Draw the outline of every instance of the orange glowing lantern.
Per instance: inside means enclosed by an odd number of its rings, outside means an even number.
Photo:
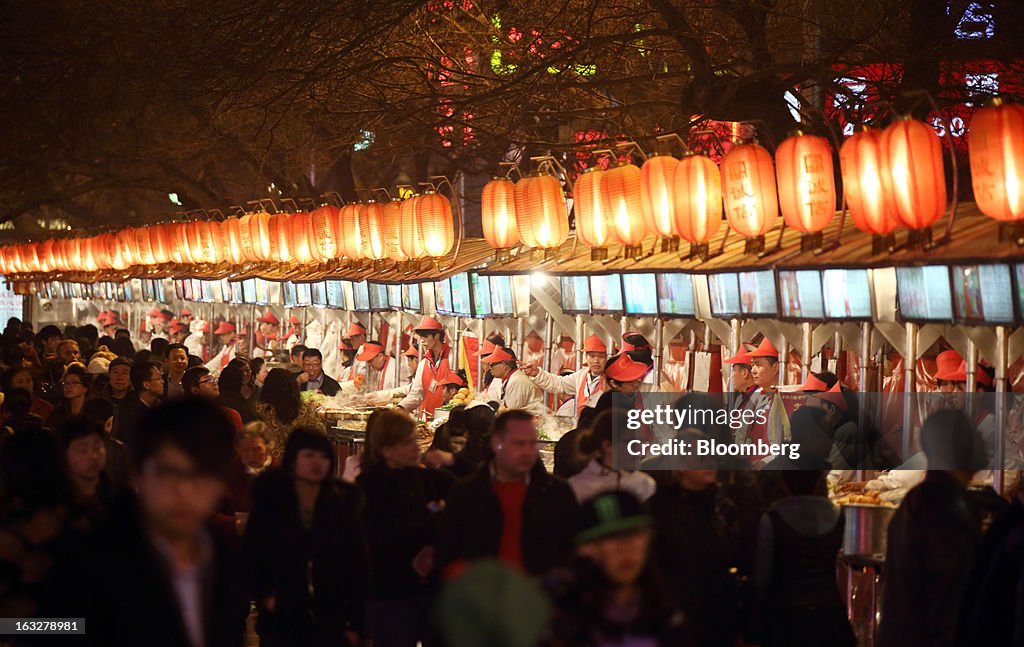
[[[767,150],[755,143],[736,145],[722,160],[723,193],[724,207],[730,226],[740,234],[748,238],[756,238],[764,235],[775,226],[778,216],[778,203],[774,170],[771,157]]]
[[[991,105],[978,110],[972,118],[968,140],[972,182],[975,199],[980,210],[989,217],[1003,221],[1024,221],[1024,106],[1006,104],[997,99]]]
[[[251,262],[258,262],[271,260],[270,229],[270,221],[271,215],[266,210],[247,214],[241,218],[240,229],[243,255]]]
[[[558,179],[551,175],[540,173],[522,178],[515,186],[515,198],[517,222],[521,239],[526,246],[534,248],[549,249],[560,246],[568,237],[568,211],[561,185]]]
[[[360,211],[364,205],[354,203],[343,206],[340,211],[338,220],[339,240],[343,255],[354,260],[362,259],[363,237],[360,228]]]
[[[640,169],[640,197],[641,207],[646,227],[649,231],[663,237],[676,237],[674,213],[674,175],[679,161],[669,155],[654,155],[647,160]]]
[[[606,171],[601,182],[603,201],[607,206],[612,233],[621,244],[627,246],[639,246],[648,232],[641,205],[640,169],[633,164],[625,163],[616,166]]]
[[[139,264],[134,257],[132,250],[132,231],[129,227],[117,232],[115,236],[118,249],[118,254],[124,263],[128,266]]]
[[[368,258],[375,260],[381,260],[387,258],[387,252],[384,234],[384,221],[385,213],[383,204],[369,201],[360,212],[360,230],[362,234],[363,254]]]
[[[310,224],[312,217],[310,213],[306,212],[300,212],[291,215],[289,221],[289,230],[288,245],[294,261],[301,264],[308,264],[314,261],[312,250],[309,237]]]
[[[719,231],[722,220],[722,200],[720,172],[716,164],[706,156],[691,154],[680,160],[675,170],[673,180],[674,215],[675,229],[682,238],[694,244],[705,244]]]
[[[384,204],[383,223],[383,234],[385,246],[388,257],[392,260],[400,262],[407,261],[409,258],[402,250],[400,239],[401,235],[402,211],[402,202],[396,200],[392,200]]]
[[[604,248],[609,244],[611,235],[608,208],[604,200],[602,192],[602,183],[606,173],[602,167],[596,166],[584,171],[577,179],[573,187],[574,206],[576,233],[581,242],[593,248],[599,249]]]
[[[926,228],[942,217],[946,207],[946,191],[941,144],[935,130],[923,122],[906,118],[900,118],[884,130],[881,137],[883,180],[884,186],[891,196],[895,215],[902,224],[913,230]]]
[[[328,262],[340,256],[340,250],[338,238],[338,209],[332,205],[324,205],[314,210],[308,219],[310,251],[317,262]]]
[[[291,214],[281,214],[272,215],[270,219],[270,233],[271,259],[278,262],[292,262],[294,259],[292,250],[290,246],[290,228]]]
[[[97,266],[101,269],[124,269],[117,250],[116,237],[111,233],[105,233],[95,238]],[[41,266],[45,267],[45,263],[41,257]]]
[[[518,243],[520,238],[517,225],[517,219],[515,205],[515,185],[508,177],[495,177],[484,187],[482,195],[481,213],[483,236],[490,246],[497,249],[504,249],[509,248]]]
[[[415,195],[400,203],[400,233],[399,242],[401,252],[410,259],[419,259],[424,257],[426,253],[423,247],[422,235],[419,229],[419,220],[417,213],[419,206],[419,201],[422,196]]]
[[[454,247],[454,229],[451,206],[447,197],[432,191],[427,191],[421,196],[415,212],[419,229],[423,238],[423,247],[426,255],[435,258],[443,257]]]
[[[242,249],[241,238],[241,222],[239,218],[231,216],[221,222],[222,257],[224,261],[236,265],[242,264],[245,260]]]
[[[895,215],[891,196],[887,191],[882,175],[881,131],[877,129],[865,129],[854,134],[843,143],[840,149],[840,165],[845,197],[854,224],[858,229],[874,235],[886,235],[894,231],[900,224]]]
[[[804,233],[820,232],[831,222],[835,214],[836,198],[832,151],[826,139],[820,136],[798,133],[781,142],[776,152],[776,162],[779,204],[785,221],[790,227]]]
[[[79,259],[78,268],[83,271],[95,271],[98,269],[92,244],[92,239],[87,238],[83,239],[75,239],[75,243]],[[32,262],[37,262],[33,255]]]

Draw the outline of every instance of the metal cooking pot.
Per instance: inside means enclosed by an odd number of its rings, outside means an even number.
[[[844,556],[868,556],[884,558],[887,550],[887,528],[897,508],[885,506],[858,504],[842,505],[845,521],[843,545]]]

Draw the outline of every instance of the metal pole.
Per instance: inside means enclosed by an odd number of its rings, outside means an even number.
[[[304,307],[302,310],[303,317],[302,318],[302,328],[301,333],[299,336],[298,344],[299,343],[305,346],[307,333],[306,332],[309,320],[309,307]]]
[[[780,353],[779,364],[778,369],[779,373],[777,386],[782,386],[786,384],[786,378],[788,366],[788,362],[790,351],[790,345],[787,338],[783,337],[783,341],[779,349]]]
[[[911,398],[915,391],[915,379],[917,355],[917,326],[912,323],[905,323],[904,386],[904,401],[903,418],[902,453],[901,459],[905,461],[910,455],[911,442],[913,433],[912,422],[912,405],[916,406],[916,398]]]
[[[402,366],[404,360],[400,359],[401,355],[402,318],[402,311],[399,310],[395,312],[395,317],[394,352],[394,360],[396,363],[396,378],[400,377]]]
[[[860,352],[858,402],[858,423],[861,429],[867,429],[867,421],[869,406],[866,396],[868,392],[868,364],[871,346],[872,322],[864,322],[861,327],[861,339]],[[864,480],[864,470],[858,466],[855,472],[855,481],[860,482]]]
[[[664,322],[661,318],[657,318],[656,321],[654,346],[655,352],[653,359],[654,361],[655,383],[656,388],[661,382],[661,373],[663,364],[664,326]]]
[[[839,368],[839,360],[842,349],[843,340],[840,332],[836,331],[833,338],[833,353],[836,364],[836,372]],[[822,369],[824,370],[828,370],[828,366],[826,362]],[[841,383],[841,376],[837,376],[840,380]]]
[[[481,319],[479,322],[478,349],[476,357],[477,378],[473,389],[478,393],[483,390],[483,382],[482,357],[481,351],[484,343],[485,343],[485,320]]]
[[[575,333],[576,341],[575,347],[576,361],[576,366],[577,370],[583,367],[585,362],[585,355],[583,351],[585,332],[582,314],[576,314],[575,319],[576,329]]]
[[[734,356],[740,352],[741,346],[741,325],[739,319],[732,319],[730,322],[730,338],[729,343],[731,347],[731,355]],[[728,376],[728,389],[730,393],[736,390],[733,381],[732,371],[730,369]]]
[[[248,354],[250,359],[255,358],[255,318],[256,306],[251,304],[250,311],[250,317],[248,333]]]
[[[551,359],[553,351],[552,345],[553,326],[553,322],[549,313],[545,313],[544,338],[544,350],[542,356],[542,366],[543,370],[552,372]]]
[[[801,324],[802,338],[801,359],[802,373],[802,377],[805,382],[811,372],[811,356],[813,351],[812,344],[812,327],[810,322],[805,322]],[[827,366],[822,368],[827,369]]]
[[[517,317],[517,332],[516,330],[517,338],[515,344],[515,349],[516,347],[518,357],[523,357],[525,326],[525,320],[521,317]]]
[[[978,360],[978,352],[976,344],[972,339],[968,338],[967,355],[965,359],[966,365],[966,381],[965,390],[967,394],[973,394],[977,392],[976,375]],[[965,399],[965,411],[969,420],[973,420],[974,412],[974,397],[967,396]]]
[[[1004,467],[1006,412],[1007,375],[1008,363],[1008,335],[1007,330],[1003,325],[995,328],[996,338],[995,375],[995,394],[996,398],[995,417],[995,445],[993,449],[993,487],[998,493],[1002,494],[1004,482]]]

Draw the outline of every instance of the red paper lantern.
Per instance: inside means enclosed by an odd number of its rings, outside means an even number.
[[[603,201],[607,205],[612,234],[622,245],[631,246],[640,245],[648,232],[641,204],[640,169],[633,164],[625,163],[616,166],[606,171],[601,182]]]
[[[692,243],[706,243],[719,231],[722,220],[722,200],[720,171],[717,166],[710,158],[701,155],[691,154],[680,160],[675,170],[673,180],[674,215],[675,229],[681,237]]]
[[[422,235],[419,229],[419,220],[417,213],[421,196],[414,195],[401,203],[400,208],[400,251],[410,259],[419,259],[424,257],[426,253],[423,247]]]
[[[518,230],[523,243],[529,247],[545,249],[555,248],[564,243],[568,236],[568,211],[561,185],[558,179],[550,175],[540,173],[522,178],[515,186],[515,200]]]
[[[164,224],[153,227],[141,229],[144,235],[136,236],[139,252],[146,252],[146,256],[140,261],[146,264],[162,264],[170,262],[170,258],[173,245],[172,235],[173,231],[172,225]]]
[[[1002,103],[997,100],[994,105],[978,110],[972,118],[968,138],[972,183],[975,199],[981,212],[1000,221],[1016,221],[1024,219],[1024,107]]]
[[[835,214],[836,198],[832,151],[826,139],[818,136],[800,133],[783,140],[776,152],[776,162],[779,204],[785,221],[790,227],[804,233],[820,232],[831,222]]]
[[[310,243],[309,233],[311,226],[312,215],[307,212],[300,212],[291,215],[289,221],[289,232],[288,245],[294,261],[301,264],[308,264],[314,262],[312,247]]]
[[[778,202],[776,191],[775,175],[770,154],[760,145],[750,143],[735,146],[722,160],[723,197],[726,216],[731,227],[741,235],[750,238],[762,237],[775,226],[778,216]]]
[[[246,260],[242,249],[241,234],[241,222],[239,218],[233,216],[224,220],[221,224],[223,251],[222,255],[224,260],[235,265],[240,265]]]
[[[679,162],[675,158],[665,155],[656,155],[649,158],[640,169],[640,198],[642,211],[647,230],[663,237],[672,237],[676,236],[674,213],[674,174]]]
[[[402,202],[396,200],[392,200],[384,204],[383,209],[383,235],[385,247],[388,257],[392,260],[400,262],[408,260],[409,257],[402,251],[400,238],[401,236],[401,225],[402,221],[401,208]]]
[[[365,205],[353,203],[343,206],[339,214],[339,239],[342,252],[346,257],[355,260],[362,258],[363,238],[360,228],[360,209]]]
[[[581,242],[593,248],[605,248],[610,242],[611,235],[608,206],[605,202],[602,191],[602,183],[606,173],[602,167],[596,166],[585,170],[577,179],[573,187],[574,206],[576,233]]]
[[[900,224],[895,215],[892,197],[888,192],[882,176],[883,168],[881,146],[881,131],[877,129],[865,129],[849,137],[840,147],[840,165],[845,197],[853,222],[858,229],[874,235],[885,235],[894,231]]]
[[[904,118],[896,121],[883,131],[881,141],[884,186],[891,195],[895,215],[900,222],[912,230],[926,228],[942,217],[946,207],[946,192],[941,143],[933,128],[921,121]]]
[[[423,247],[426,255],[435,258],[443,257],[454,247],[454,229],[451,206],[447,197],[432,191],[427,191],[421,198],[415,213],[419,229],[423,238]]]
[[[264,211],[245,214],[240,220],[240,230],[243,254],[249,262],[267,261],[271,259],[270,230],[270,214]]]
[[[384,219],[385,213],[383,204],[371,201],[366,204],[360,212],[360,229],[363,240],[363,252],[366,257],[375,260],[381,260],[387,257],[384,233]]]
[[[269,231],[271,256],[270,260],[278,262],[291,262],[293,259],[291,250],[289,245],[290,223],[291,214],[275,214],[270,217],[269,224]]]
[[[338,208],[331,205],[325,205],[314,210],[307,221],[309,225],[309,232],[310,250],[314,258],[320,262],[327,262],[340,257],[341,253],[338,238]]]
[[[481,213],[483,236],[490,246],[497,249],[510,248],[519,242],[519,236],[515,205],[515,184],[509,179],[505,177],[495,177],[484,187],[482,195]]]

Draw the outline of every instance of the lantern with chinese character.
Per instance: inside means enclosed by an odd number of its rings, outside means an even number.
[[[183,223],[169,223],[169,228],[172,244],[170,250],[170,257],[172,262],[176,264],[184,264],[192,262],[188,244],[186,225]]]
[[[495,177],[484,187],[482,195],[481,214],[483,236],[490,246],[497,249],[508,249],[519,242],[519,236],[515,206],[515,185],[508,177]]]
[[[942,217],[946,207],[946,192],[941,143],[934,129],[923,122],[901,117],[882,132],[881,141],[884,186],[892,196],[892,202],[897,219],[910,229],[917,230],[926,228]]]
[[[342,253],[350,259],[357,260],[363,257],[363,237],[360,228],[360,211],[364,205],[355,203],[350,203],[341,208],[339,215],[339,240]]]
[[[647,160],[640,169],[640,202],[647,230],[663,237],[673,237],[677,235],[674,216],[674,174],[679,162],[675,158],[665,155],[654,155]]]
[[[136,239],[140,262],[147,265],[169,263],[172,246],[172,225],[164,224],[153,227],[139,229],[146,235],[145,236],[137,234]]]
[[[882,177],[881,140],[881,131],[877,129],[864,129],[847,139],[840,148],[840,162],[844,193],[853,222],[858,229],[877,236],[890,234],[900,225],[895,215],[891,195],[887,193]]]
[[[400,262],[406,261],[410,258],[403,252],[400,239],[401,235],[402,202],[397,200],[392,200],[384,204],[383,209],[383,235],[385,247],[388,257],[392,260]]]
[[[640,169],[631,163],[622,163],[606,171],[601,183],[603,200],[608,209],[609,219],[614,237],[624,246],[633,247],[639,246],[647,234],[647,228],[641,205],[640,190]]]
[[[561,185],[556,177],[542,172],[522,178],[515,186],[515,202],[518,228],[521,240],[529,247],[543,249],[551,249],[560,246],[568,238],[568,211]]]
[[[980,210],[989,217],[1003,221],[1024,221],[1024,106],[1006,104],[997,99],[993,105],[979,109],[972,118],[968,140],[972,182],[975,199]]]
[[[271,215],[265,211],[245,214],[241,219],[240,228],[243,254],[249,262],[270,260],[271,256],[269,223]]]
[[[271,256],[271,260],[279,262],[291,262],[293,259],[289,243],[290,225],[291,214],[275,214],[271,216],[269,223],[269,229]]]
[[[761,238],[775,226],[778,216],[778,203],[774,170],[771,157],[767,150],[755,143],[736,145],[723,159],[721,168],[723,185],[723,197],[726,216],[731,227],[745,238]]]
[[[584,171],[577,179],[573,187],[573,191],[576,233],[580,241],[594,249],[603,249],[609,244],[611,236],[607,205],[604,201],[602,190],[602,183],[606,173],[601,166],[595,166]]]
[[[834,218],[836,203],[836,194],[831,147],[825,138],[808,134],[798,133],[781,142],[776,152],[776,163],[779,203],[785,222],[792,228],[803,233],[814,233],[822,231]]]
[[[693,244],[706,244],[719,231],[722,220],[722,187],[719,169],[711,159],[703,155],[691,154],[680,159],[674,173],[673,186],[675,229],[681,237]]]
[[[308,219],[309,229],[310,250],[317,261],[322,262],[327,262],[340,257],[341,253],[338,237],[338,208],[332,205],[324,205],[314,210]]]
[[[419,229],[419,219],[416,212],[419,207],[419,200],[421,196],[415,195],[400,203],[400,221],[399,240],[401,252],[410,259],[421,259],[425,254],[421,233]]]
[[[374,260],[381,260],[387,257],[384,235],[384,205],[371,200],[362,209],[360,213],[360,229],[363,235],[363,254],[368,258]]]
[[[439,258],[444,256],[454,247],[454,229],[451,206],[447,197],[432,191],[427,191],[419,199],[421,203],[417,206],[416,215],[419,222],[419,229],[423,238],[423,247],[426,254],[433,258]]]

